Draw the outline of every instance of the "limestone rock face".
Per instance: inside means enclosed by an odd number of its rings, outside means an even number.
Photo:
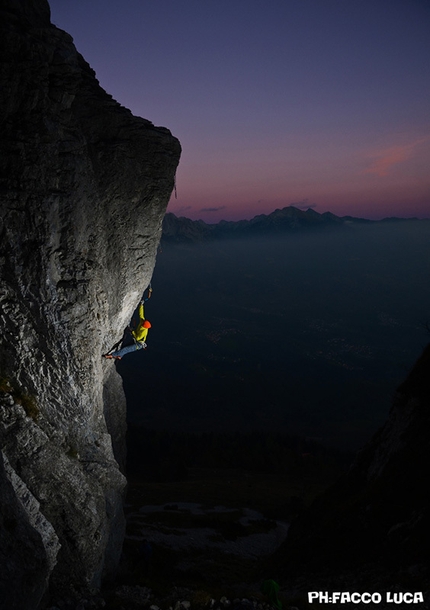
[[[124,530],[122,499],[125,481],[119,465],[124,460],[125,404],[121,383],[113,364],[100,356],[118,341],[152,275],[165,210],[172,190],[181,147],[167,129],[156,127],[120,106],[99,86],[94,73],[75,48],[71,36],[51,25],[47,0],[1,0],[0,9],[0,418],[2,506],[0,512],[2,531],[0,594],[11,608],[35,608],[47,587],[60,593],[63,588],[96,587],[118,562]]]

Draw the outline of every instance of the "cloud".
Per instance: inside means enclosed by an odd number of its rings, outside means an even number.
[[[192,206],[190,205],[186,206],[183,206],[176,209],[175,208],[175,213],[178,214],[182,213],[191,209],[192,209]]]
[[[306,210],[310,208],[316,208],[318,204],[313,203],[309,203],[309,199],[305,198],[300,201],[291,203],[290,205],[299,209]]]
[[[383,177],[388,175],[393,167],[408,160],[414,153],[416,148],[421,144],[429,140],[429,136],[407,144],[395,146],[382,150],[371,155],[372,159],[369,166],[362,172],[365,174],[373,174],[380,177]]]
[[[220,206],[218,207],[214,207],[202,208],[198,211],[203,212],[217,212],[226,208],[226,206]]]

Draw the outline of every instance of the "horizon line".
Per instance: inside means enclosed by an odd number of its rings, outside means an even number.
[[[331,215],[341,220],[348,219],[370,222],[379,222],[393,220],[429,220],[430,216],[428,217],[420,218],[416,216],[386,216],[379,219],[374,219],[349,215],[339,216],[329,211],[321,212],[323,213],[317,212],[314,208],[310,206],[305,210],[293,205],[289,205],[281,208],[276,208],[271,212],[257,214],[249,219],[245,218],[237,220],[232,220],[222,219],[215,222],[208,222],[200,218],[198,219],[193,219],[188,216],[169,211],[165,211],[165,215],[170,214],[174,215],[177,219],[184,218],[193,222],[202,222],[207,225],[216,225],[222,222],[229,222],[233,223],[238,222],[249,222],[255,219],[255,218],[264,216],[267,217],[276,212],[288,209],[293,209],[306,214],[309,212],[318,216]]]

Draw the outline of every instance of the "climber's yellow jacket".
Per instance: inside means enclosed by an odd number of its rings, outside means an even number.
[[[143,303],[140,303],[139,310],[139,321],[138,325],[136,329],[131,332],[136,341],[141,342],[146,342],[146,340],[149,328],[151,328],[151,325],[149,321],[145,319],[144,312],[144,307]]]

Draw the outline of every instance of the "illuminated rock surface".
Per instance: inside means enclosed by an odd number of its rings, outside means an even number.
[[[120,337],[152,275],[164,212],[171,194],[181,146],[167,129],[156,127],[120,106],[100,87],[91,68],[77,52],[69,35],[50,24],[49,6],[45,0],[2,1],[0,11],[0,277],[0,434],[3,457],[1,471],[2,507],[0,593],[4,607],[35,608],[47,587],[53,592],[88,586],[95,587],[115,569],[121,550],[124,528],[122,497],[125,481],[120,466],[124,460],[125,404],[121,381],[111,361],[100,358]]]

